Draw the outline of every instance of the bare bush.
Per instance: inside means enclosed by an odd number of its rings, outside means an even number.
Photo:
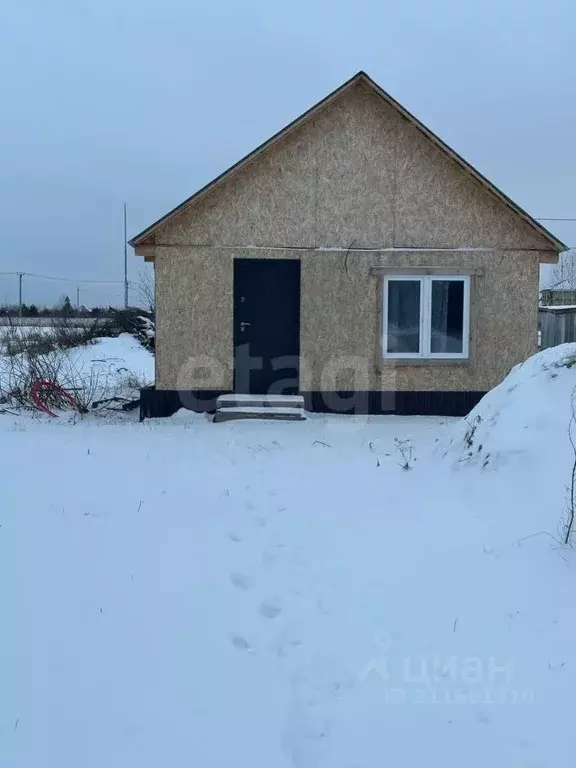
[[[133,372],[128,371],[122,375],[117,380],[117,389],[122,391],[139,390],[147,386],[149,383],[146,379]]]
[[[72,350],[56,349],[46,354],[37,354],[29,349],[20,354],[0,357],[0,398],[2,403],[12,406],[36,409],[37,405],[32,394],[35,382],[52,382],[67,392],[78,402],[80,411],[86,412],[96,403],[123,394],[128,388],[127,377],[119,377],[115,364],[104,361],[94,361],[89,364],[84,363]],[[70,403],[60,394],[47,389],[43,394],[43,401],[52,411],[70,408]],[[135,377],[129,384],[135,383]]]
[[[576,440],[575,436],[576,424],[576,388],[572,391],[571,406],[571,416],[568,428],[568,434],[573,454],[573,459],[571,472],[570,483],[567,489],[567,497],[566,512],[564,524],[564,544],[568,544],[572,537],[576,515]]]
[[[0,336],[0,343],[3,354],[10,357],[22,354],[27,350],[32,350],[37,354],[44,354],[51,351],[54,347],[54,340],[50,337],[49,333],[43,333],[42,330],[34,330],[34,331],[16,326],[8,326],[2,332]]]
[[[54,327],[55,345],[57,349],[71,349],[78,346],[92,344],[99,338],[112,335],[111,321],[107,319],[94,319],[88,324],[76,326],[67,319],[64,318],[57,321]]]
[[[7,326],[0,334],[0,344],[3,354],[10,356],[15,356],[23,354],[36,355],[44,355],[57,350],[63,350],[95,343],[96,339],[105,336],[116,335],[110,320],[95,319],[87,324],[77,325],[71,320],[66,318],[56,319],[52,326],[33,330],[25,327],[14,325]]]
[[[136,293],[141,304],[141,305],[147,314],[153,317],[155,312],[155,284],[153,271],[146,269],[139,273],[139,279],[138,283],[132,286]]]
[[[416,459],[413,446],[409,439],[404,439],[394,438],[394,445],[399,457],[399,466],[406,471],[412,468]]]

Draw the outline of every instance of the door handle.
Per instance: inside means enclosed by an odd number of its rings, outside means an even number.
[[[252,324],[249,322],[241,321],[240,324],[240,329],[242,333],[244,331],[246,327],[250,326]]]

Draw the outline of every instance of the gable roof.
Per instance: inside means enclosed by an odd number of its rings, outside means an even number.
[[[140,245],[162,225],[178,215],[185,209],[198,201],[260,155],[285,137],[291,132],[307,121],[349,89],[360,82],[366,84],[386,102],[401,114],[405,119],[419,130],[431,141],[462,167],[464,171],[473,177],[515,213],[523,219],[551,244],[551,250],[558,251],[567,250],[567,246],[485,177],[385,91],[363,71],[359,71],[351,78],[255,149],[184,201],[134,237],[128,243],[133,247]]]

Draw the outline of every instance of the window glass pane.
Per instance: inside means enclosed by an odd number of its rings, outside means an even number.
[[[420,300],[421,284],[419,280],[388,280],[388,321],[387,352],[391,354],[416,353],[420,352]]]
[[[434,279],[432,283],[431,302],[431,353],[447,353],[454,354],[463,352],[464,302],[464,280],[448,280]]]

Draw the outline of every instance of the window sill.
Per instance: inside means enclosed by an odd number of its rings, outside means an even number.
[[[469,366],[473,363],[470,358],[400,358],[386,357],[379,360],[380,367],[386,367],[384,368],[403,366],[440,366],[444,367],[449,366]]]

